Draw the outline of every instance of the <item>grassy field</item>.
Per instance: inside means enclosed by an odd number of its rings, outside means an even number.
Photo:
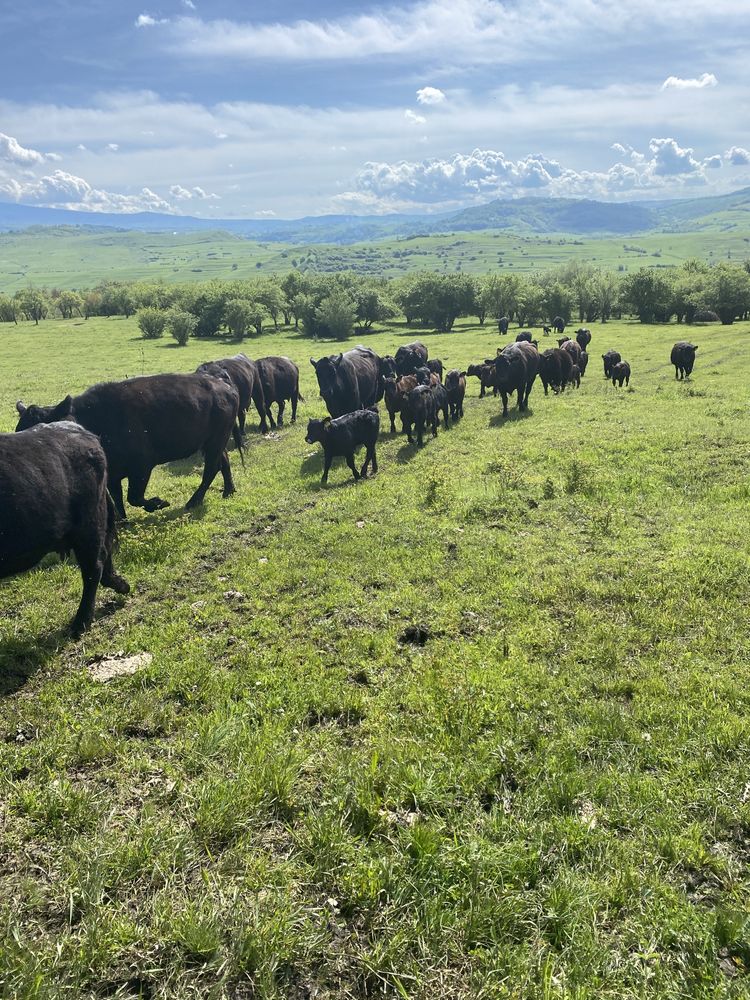
[[[593,328],[592,363],[580,390],[545,398],[537,383],[527,416],[501,420],[499,400],[481,400],[473,378],[463,420],[418,451],[399,436],[381,438],[379,475],[358,485],[340,462],[321,488],[321,456],[303,441],[306,418],[323,412],[307,357],[340,349],[285,332],[242,345],[249,354],[285,353],[300,363],[304,395],[300,423],[264,439],[253,430],[244,471],[234,455],[237,495],[223,502],[217,485],[192,517],[180,510],[199,478],[197,461],[162,468],[151,483],[175,506],[152,516],[137,512],[122,530],[118,567],[135,589],[126,600],[102,591],[94,630],[76,644],[63,632],[81,593],[77,568],[48,557],[41,569],[0,584],[0,993],[7,1000],[97,997],[206,998],[576,998],[737,998],[750,996],[750,614],[748,325],[690,330],[700,348],[693,380],[677,384],[667,359],[681,328],[615,323]],[[47,404],[103,378],[182,369],[236,351],[235,344],[143,342],[132,319],[1,327],[0,428],[12,430],[16,398]],[[480,359],[498,345],[494,330],[460,324],[453,333],[422,337],[449,368]],[[94,658],[119,652],[154,656],[145,670],[101,684],[89,675]],[[603,380],[599,356],[616,346],[634,369],[629,391]],[[414,334],[398,326],[367,338],[377,350],[392,350]]]
[[[750,235],[745,228],[705,233],[651,233],[633,237],[587,238],[563,234],[544,236],[515,234],[507,231],[464,232],[387,240],[340,246],[315,244],[301,245],[256,242],[223,232],[171,233],[146,233],[130,231],[82,230],[61,227],[0,234],[0,292],[9,293],[32,284],[61,288],[87,288],[105,280],[161,279],[176,282],[214,278],[240,278],[289,272],[295,266],[315,272],[351,269],[361,273],[393,277],[421,270],[482,274],[497,271],[529,272],[551,268],[577,259],[613,270],[637,268],[645,265],[672,266],[694,256],[713,261],[730,259],[742,261],[750,256]]]

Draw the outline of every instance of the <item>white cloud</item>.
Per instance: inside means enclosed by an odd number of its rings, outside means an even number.
[[[148,27],[169,23],[169,18],[154,18],[153,16],[146,14],[140,14],[135,22],[135,26],[139,28]]]
[[[191,0],[182,0],[183,5],[190,10],[196,10],[196,4]]]
[[[5,160],[15,165],[26,166],[32,166],[43,162],[45,156],[38,151],[21,146],[15,138],[4,133],[0,132],[0,160]]]
[[[674,76],[669,76],[662,85],[662,90],[673,89],[685,90],[688,89],[703,89],[709,87],[715,87],[719,84],[715,75],[711,73],[703,73],[699,78],[681,78]]]
[[[59,154],[52,152],[45,154],[45,159],[54,162],[58,162],[62,161],[63,157]]]
[[[418,103],[426,105],[437,105],[446,101],[446,94],[441,90],[432,86],[427,86],[418,90],[416,95]]]
[[[404,112],[404,116],[406,120],[413,124],[426,124],[426,119],[424,116],[420,115],[409,109]]]
[[[258,218],[268,219],[276,217],[276,212],[272,210],[259,210],[254,213]]]
[[[220,200],[220,196],[214,193],[208,193],[202,187],[198,186],[188,189],[178,184],[174,184],[169,189],[170,196],[177,200],[190,200],[194,199],[203,200]]]
[[[733,146],[725,152],[724,157],[727,162],[734,166],[745,166],[750,165],[750,151],[738,146]]]
[[[0,185],[0,193],[8,195],[15,200],[52,207],[82,210],[93,212],[117,212],[126,214],[144,211],[173,212],[172,206],[147,187],[143,187],[139,193],[134,195],[124,195],[94,188],[84,179],[57,169],[52,174],[36,180],[20,181],[12,179]]]
[[[694,158],[692,148],[681,148],[673,138],[665,138],[661,139],[652,139],[649,144],[649,148],[653,155],[650,165],[651,173],[656,176],[676,176],[700,172],[702,167],[701,163]]]
[[[700,161],[695,158],[693,149],[681,147],[674,138],[655,138],[650,141],[648,154],[641,153],[626,144],[616,142],[612,148],[621,155],[627,155],[630,163],[618,162],[605,171],[574,170],[540,153],[533,153],[514,160],[500,151],[476,149],[469,153],[419,161],[369,162],[355,176],[355,189],[339,197],[340,202],[370,211],[384,211],[398,207],[421,206],[425,208],[483,202],[489,199],[541,193],[549,196],[596,197],[612,198],[629,193],[672,193],[680,187],[706,183],[706,170],[721,167],[722,159],[717,153]]]
[[[120,149],[119,144],[111,142],[106,145],[106,149],[109,151],[116,152]]]
[[[610,45],[620,47],[625,36],[631,41],[668,34],[675,48],[680,39],[695,37],[696,23],[705,24],[708,19],[732,31],[731,18],[744,23],[747,13],[746,0],[714,0],[707,13],[705,0],[661,0],[657,6],[650,0],[568,0],[564,4],[546,0],[527,0],[522,4],[499,0],[421,0],[401,4],[365,14],[351,14],[332,19],[302,19],[289,23],[199,19],[196,15],[176,19],[170,27],[172,44],[182,53],[203,57],[227,56],[241,59],[318,61],[371,59],[386,56],[423,56],[444,59],[449,52],[451,61],[504,65],[525,62],[529,56],[555,55],[568,45],[580,44],[581,37],[595,37],[599,52]]]

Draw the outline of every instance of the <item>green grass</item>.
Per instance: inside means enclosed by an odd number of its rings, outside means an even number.
[[[215,278],[237,278],[286,273],[296,266],[316,273],[349,269],[365,274],[393,277],[421,270],[482,274],[496,271],[529,273],[580,260],[612,270],[637,268],[646,265],[672,267],[693,256],[710,260],[743,260],[750,256],[750,234],[739,222],[734,228],[704,232],[676,233],[650,233],[636,236],[591,238],[567,234],[527,235],[504,231],[465,232],[373,241],[349,245],[260,243],[224,232],[170,233],[52,228],[0,234],[0,292],[11,293],[30,284],[61,288],[89,288],[105,280],[163,280],[174,282]]]
[[[234,460],[238,493],[224,502],[217,486],[193,517],[180,510],[199,478],[197,461],[158,470],[152,485],[175,506],[152,516],[136,512],[122,534],[118,565],[135,589],[126,600],[101,592],[95,628],[76,644],[63,634],[81,592],[77,569],[50,556],[38,570],[0,584],[0,995],[6,998],[120,997],[345,998],[733,998],[750,996],[750,785],[750,657],[748,325],[689,330],[700,347],[692,381],[675,383],[668,351],[683,329],[614,323],[593,328],[592,361],[580,390],[545,398],[537,383],[527,418],[500,419],[497,399],[481,400],[472,378],[464,420],[417,452],[400,437],[382,436],[379,476],[355,486],[343,462],[334,464],[328,489],[320,487],[321,457],[303,441],[306,418],[323,413],[307,358],[339,347],[310,343],[288,331],[243,344],[249,354],[286,353],[300,363],[305,402],[299,424],[267,439],[252,434],[244,471]],[[138,339],[132,319],[2,327],[0,427],[12,429],[15,398],[48,403],[103,378],[181,369],[235,350],[235,345],[195,341],[184,349]],[[424,336],[432,354],[460,367],[495,350],[496,333],[466,324],[450,334]],[[153,663],[140,674],[97,685],[85,669],[93,656],[120,651],[153,653]],[[634,369],[629,392],[603,381],[599,355],[616,346]],[[415,333],[396,326],[367,339],[389,351]],[[402,641],[410,624],[430,633],[423,647]]]

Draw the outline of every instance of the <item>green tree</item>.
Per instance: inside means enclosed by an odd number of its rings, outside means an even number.
[[[165,329],[168,317],[166,312],[152,307],[147,307],[138,311],[137,316],[137,322],[144,339],[158,339],[162,337]]]
[[[375,285],[369,284],[362,284],[356,292],[356,318],[359,325],[365,329],[370,329],[374,323],[382,323],[394,317],[398,313],[388,294],[388,289],[382,284]]]
[[[17,324],[17,303],[12,299],[5,295],[0,295],[0,322],[12,322]]]
[[[283,292],[277,281],[271,279],[257,283],[253,289],[252,298],[271,318],[275,329],[278,329],[280,315],[284,314],[286,300]],[[264,315],[260,325],[266,317]]]
[[[18,309],[29,321],[33,320],[36,325],[47,316],[49,305],[49,301],[44,291],[35,287],[31,287],[18,291],[14,296],[14,300]]]
[[[63,319],[71,319],[75,313],[81,314],[84,306],[84,302],[82,296],[75,291],[63,290],[57,298],[57,307]]]
[[[674,296],[672,282],[666,274],[651,268],[644,267],[626,276],[621,287],[624,306],[638,317],[642,323],[667,322],[673,313],[673,304]]]
[[[719,315],[722,324],[729,325],[737,318],[743,316],[750,308],[750,276],[743,266],[730,263],[722,262],[711,267],[707,277],[704,295],[705,304]]]
[[[231,334],[237,339],[241,339],[246,335],[248,330],[252,323],[254,312],[252,303],[245,299],[231,299],[226,304],[224,311],[224,321]]]
[[[316,310],[316,318],[319,330],[324,334],[338,340],[344,340],[352,335],[357,312],[355,303],[349,294],[343,289],[334,289],[330,294],[323,298]]]

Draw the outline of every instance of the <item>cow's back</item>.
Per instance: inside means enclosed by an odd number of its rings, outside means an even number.
[[[137,377],[123,381],[96,385],[74,399],[74,414],[77,421],[100,437],[111,467],[118,470],[135,464],[155,465],[188,457],[203,448],[208,440],[226,426],[229,433],[236,417],[239,401],[237,392],[232,385],[216,377],[197,374],[169,374]]]
[[[0,434],[0,576],[6,576],[31,567],[46,553],[68,551],[71,538],[99,516],[105,500],[107,465],[103,448],[95,435],[70,422],[61,422],[11,434]]]

